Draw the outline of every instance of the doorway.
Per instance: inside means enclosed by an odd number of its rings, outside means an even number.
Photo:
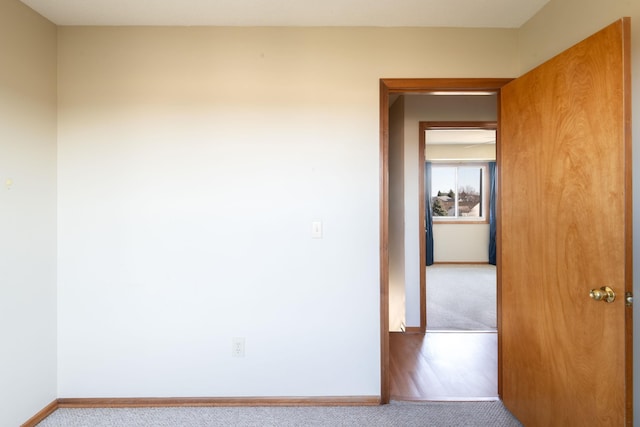
[[[380,224],[381,248],[380,252],[381,260],[381,392],[381,403],[388,403],[390,399],[391,384],[390,369],[389,295],[389,141],[389,98],[394,95],[409,94],[425,94],[437,92],[447,92],[452,95],[459,94],[463,92],[486,92],[499,93],[501,88],[512,79],[382,79],[380,83],[380,127],[381,183]],[[498,304],[498,349],[500,336],[500,308]],[[498,393],[500,390],[500,377],[498,373]],[[498,290],[500,285],[500,276],[498,271]],[[423,324],[426,325],[426,317]]]
[[[497,329],[496,299],[495,188],[497,121],[483,122],[472,121],[446,122],[434,122],[420,121],[419,126],[419,138],[418,155],[420,184],[419,188],[420,284],[420,331],[432,330],[472,330],[493,331]],[[487,103],[497,116],[498,103]]]
[[[390,109],[390,246],[392,319],[398,317],[397,258],[406,258],[405,291],[406,333],[392,333],[390,342],[391,362],[391,399],[398,400],[466,401],[497,399],[496,266],[490,264],[490,218],[495,218],[495,191],[490,191],[496,159],[497,98],[495,93],[481,92],[473,95],[404,95],[398,98]],[[398,234],[415,234],[415,241],[408,237],[404,244],[405,253],[398,254]],[[397,210],[404,210],[405,230],[398,230]],[[403,148],[405,152],[405,169],[398,168],[397,152]],[[434,117],[459,121],[415,121],[419,119]],[[416,296],[418,269],[420,278],[420,297]],[[406,166],[407,162],[416,164],[415,171]],[[458,119],[479,119],[492,121],[462,121]],[[402,112],[403,120],[398,117],[398,111]],[[420,309],[419,319],[415,314]]]

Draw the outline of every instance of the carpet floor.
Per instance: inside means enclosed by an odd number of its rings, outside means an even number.
[[[496,301],[496,268],[492,265],[440,265],[436,264],[426,268],[427,302],[427,330],[496,330],[497,326]]]
[[[468,426],[515,427],[521,425],[504,407],[500,401],[486,402],[393,402],[389,405],[345,407],[187,407],[165,408],[127,408],[59,409],[37,425],[40,427],[135,427],[139,426],[170,427],[195,427],[214,426],[263,427],[270,426],[277,427],[310,426],[376,427],[447,426]]]

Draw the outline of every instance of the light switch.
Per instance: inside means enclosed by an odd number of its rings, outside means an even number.
[[[322,226],[322,222],[320,221],[315,221],[313,222],[312,223],[312,238],[316,239],[320,239],[323,237]]]

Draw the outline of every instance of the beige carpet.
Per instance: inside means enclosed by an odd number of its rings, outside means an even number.
[[[488,264],[484,265],[458,265],[436,264],[426,268],[427,302],[427,330],[495,330],[497,326],[496,303],[496,267]]]
[[[360,407],[239,407],[137,408],[59,409],[38,425],[38,427],[148,427],[197,427],[211,426],[266,427],[331,426],[358,427],[473,426],[509,427],[522,426],[504,407],[500,401],[487,402],[428,402],[416,403],[394,402],[388,405]]]

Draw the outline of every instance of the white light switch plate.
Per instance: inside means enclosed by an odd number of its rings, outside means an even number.
[[[316,221],[312,222],[312,233],[311,231],[312,238],[319,239],[321,239],[323,236],[322,222],[320,221]]]

